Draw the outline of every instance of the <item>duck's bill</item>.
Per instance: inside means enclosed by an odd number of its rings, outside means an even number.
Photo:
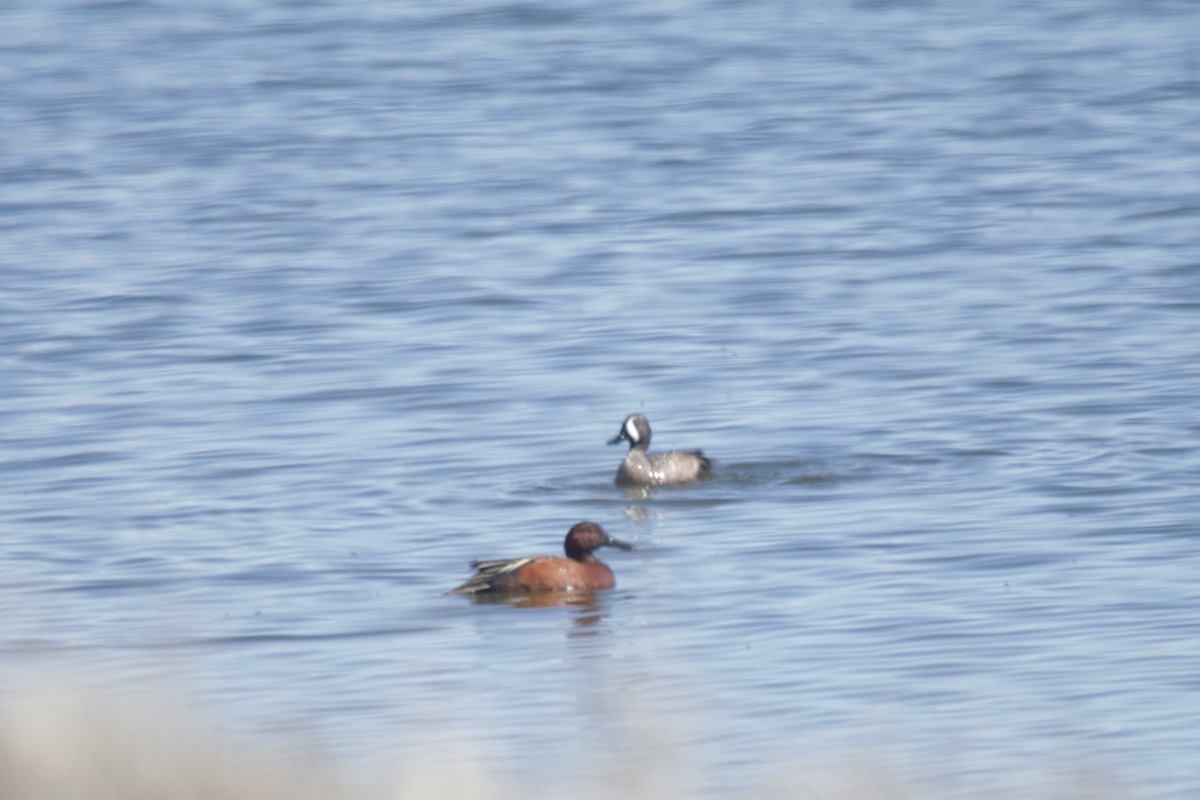
[[[627,551],[635,550],[635,546],[632,544],[609,536],[605,544],[608,546],[615,547]]]

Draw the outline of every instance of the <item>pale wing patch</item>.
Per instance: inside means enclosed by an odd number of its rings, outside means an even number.
[[[527,557],[515,559],[503,559],[472,562],[472,566],[481,572],[489,575],[504,574],[518,570],[533,561],[537,557]]]

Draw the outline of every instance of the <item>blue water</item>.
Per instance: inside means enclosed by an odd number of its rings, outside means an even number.
[[[0,5],[0,693],[49,668],[124,685],[184,684],[210,715],[247,736],[303,735],[348,764],[433,763],[453,749],[488,773],[546,781],[604,758],[652,760],[641,728],[678,750],[700,795],[730,796],[796,767],[879,760],[919,784],[958,798],[998,794],[1075,771],[1111,774],[1144,799],[1200,796],[1200,76],[1200,8],[1190,2],[982,5],[929,2],[552,3],[44,2]],[[605,553],[619,588],[582,603],[530,608],[443,595],[468,575],[468,560],[557,551],[569,525],[590,518],[640,549]],[[604,444],[632,410],[650,416],[656,449],[701,447],[719,462],[715,480],[645,493],[612,485],[621,452]]]

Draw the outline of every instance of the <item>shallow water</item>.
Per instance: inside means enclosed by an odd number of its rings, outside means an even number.
[[[0,683],[11,695],[46,668],[123,685],[183,684],[215,719],[248,736],[302,735],[349,764],[435,763],[452,749],[491,775],[555,777],[596,757],[649,759],[637,720],[650,719],[698,771],[698,794],[734,794],[794,764],[880,756],[908,778],[958,797],[983,796],[1066,770],[1112,772],[1148,799],[1200,793],[1198,559],[1200,342],[1200,10],[1187,3],[1098,3],[1082,9],[859,2],[812,10],[781,2],[638,5],[448,3],[425,9],[261,1],[252,3],[50,2],[0,8],[0,319],[0,604]],[[570,604],[481,603],[442,594],[466,577],[468,560],[557,551],[569,525],[590,518],[640,549],[602,554],[619,576],[616,591]],[[612,485],[621,452],[604,444],[634,409],[650,416],[656,449],[701,447],[719,462],[715,479],[646,493]]]

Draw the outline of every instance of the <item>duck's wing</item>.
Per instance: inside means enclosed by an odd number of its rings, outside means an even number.
[[[496,591],[497,583],[503,576],[518,570],[535,560],[537,556],[512,559],[482,560],[472,561],[471,566],[478,571],[459,587],[449,593],[475,593],[485,591]]]

